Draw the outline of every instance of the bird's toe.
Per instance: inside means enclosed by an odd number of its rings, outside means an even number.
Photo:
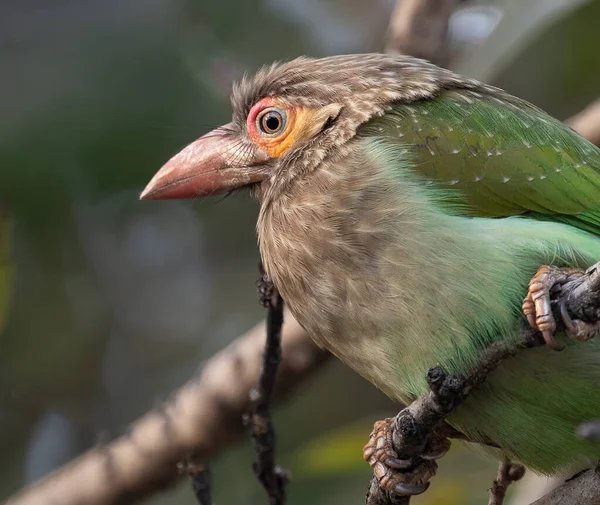
[[[437,470],[437,464],[435,460],[444,455],[449,447],[450,441],[441,437],[433,437],[426,446],[423,454],[418,457],[406,459],[399,459],[393,447],[392,434],[394,418],[389,418],[376,422],[368,442],[363,449],[364,459],[370,464],[381,487],[397,495],[404,496],[418,495],[426,491],[429,486],[429,479],[434,476]]]
[[[551,291],[558,286],[559,287],[565,283],[583,275],[583,271],[576,268],[565,268],[543,265],[538,270],[529,283],[528,292],[523,302],[522,310],[532,328],[541,332],[546,344],[553,349],[559,351],[564,349],[564,346],[557,343],[554,337],[557,325],[552,312],[551,299]],[[575,321],[566,320],[563,314],[563,319],[568,330],[574,326]]]

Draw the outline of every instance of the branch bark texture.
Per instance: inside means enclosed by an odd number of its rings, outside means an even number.
[[[569,480],[532,504],[533,505],[600,505],[600,475],[596,469],[591,469],[571,480]]]
[[[98,505],[129,504],[175,483],[179,476],[177,462],[188,459],[201,462],[209,461],[243,435],[242,415],[249,407],[250,391],[258,382],[264,348],[265,324],[260,324],[209,360],[198,375],[181,388],[163,407],[149,412],[134,423],[129,432],[105,446],[91,450],[46,478],[22,490],[7,501],[5,505]],[[289,393],[307,377],[323,365],[330,355],[319,349],[307,336],[303,330],[290,315],[283,331],[282,350],[285,357],[279,368],[275,397],[281,399],[284,393]]]

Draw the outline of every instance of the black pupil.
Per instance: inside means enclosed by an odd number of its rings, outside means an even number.
[[[281,119],[279,114],[274,112],[268,112],[263,119],[263,124],[266,131],[270,133],[276,131],[280,128],[281,124]]]

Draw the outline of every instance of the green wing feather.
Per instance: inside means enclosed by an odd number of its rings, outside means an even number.
[[[499,217],[523,214],[539,219],[565,222],[600,236],[600,150],[567,126],[529,103],[490,88],[483,88],[481,92],[466,90],[448,90],[436,98],[404,104],[397,104],[386,114],[369,122],[359,131],[359,135],[382,136],[388,140],[403,145],[414,159],[415,171],[441,188],[450,189],[460,194],[459,202],[466,213],[473,216]]]

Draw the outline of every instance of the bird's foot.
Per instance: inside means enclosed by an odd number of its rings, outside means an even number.
[[[437,466],[435,460],[441,458],[450,448],[450,440],[442,436],[435,436],[431,437],[423,452],[420,456],[404,460],[398,458],[393,446],[392,433],[394,418],[388,418],[376,422],[368,442],[363,449],[363,457],[370,464],[381,487],[395,494],[403,496],[409,496],[421,494],[428,489],[430,479],[436,474]]]
[[[546,343],[555,350],[563,350],[564,346],[558,344],[554,338],[554,333],[556,329],[556,322],[552,313],[550,296],[552,291],[560,288],[566,283],[584,275],[584,271],[576,268],[562,268],[544,265],[540,267],[530,282],[527,296],[524,300],[522,307],[523,312],[532,328],[541,332]],[[565,305],[561,303],[560,310],[562,319],[569,334],[581,342],[591,339],[600,331],[600,323],[590,323],[580,320],[573,320],[569,315]]]

